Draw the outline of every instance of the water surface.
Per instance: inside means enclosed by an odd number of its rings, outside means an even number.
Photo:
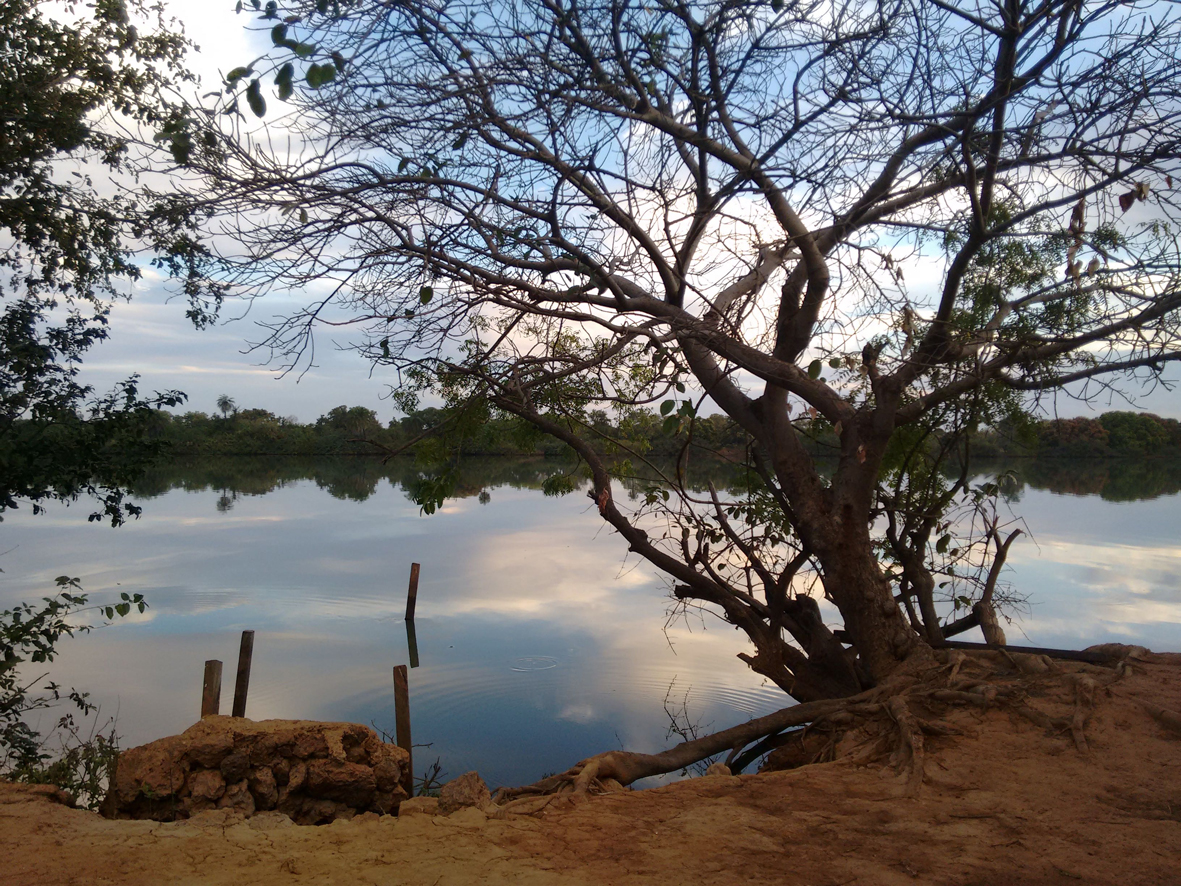
[[[392,666],[410,662],[403,616],[410,563],[423,564],[415,623],[420,665],[409,672],[413,726],[417,769],[437,758],[450,776],[475,768],[493,785],[526,783],[604,749],[659,750],[671,743],[667,708],[687,714],[702,729],[723,728],[782,707],[786,698],[734,658],[749,647],[737,631],[710,617],[668,620],[667,586],[650,566],[630,556],[583,494],[546,498],[538,489],[552,462],[495,460],[466,465],[459,498],[425,517],[404,491],[417,477],[412,468],[358,460],[312,463],[251,460],[179,467],[154,475],[139,492],[145,516],[119,529],[88,523],[86,504],[53,507],[41,517],[18,511],[0,524],[0,609],[50,592],[56,574],[76,575],[96,601],[138,591],[151,602],[149,612],[65,643],[52,674],[63,684],[89,689],[107,714],[115,714],[126,746],[181,731],[197,719],[203,660],[225,661],[222,709],[228,713],[240,630],[257,631],[248,716],[353,720],[393,732]],[[1033,537],[1014,546],[1009,579],[1031,604],[1009,631],[1010,642],[1075,647],[1113,640],[1181,650],[1180,470],[1111,463],[1026,465],[1011,508],[1024,517]]]

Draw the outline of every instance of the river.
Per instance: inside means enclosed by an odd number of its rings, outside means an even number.
[[[76,576],[94,601],[110,602],[121,592],[144,594],[149,610],[63,643],[51,675],[61,684],[89,690],[129,746],[184,730],[198,715],[203,661],[225,661],[222,711],[229,713],[240,630],[256,630],[248,717],[354,720],[394,733],[391,667],[410,661],[403,616],[410,563],[422,563],[415,624],[420,665],[410,671],[411,715],[418,771],[436,759],[448,777],[476,768],[491,785],[527,783],[608,748],[654,751],[680,740],[669,733],[670,711],[703,731],[729,726],[782,707],[786,699],[734,657],[749,647],[735,630],[708,616],[668,620],[668,588],[651,567],[627,555],[625,544],[605,527],[584,494],[546,498],[538,486],[553,466],[540,461],[486,460],[466,464],[459,496],[428,517],[406,496],[414,469],[355,459],[319,463],[247,459],[172,467],[151,476],[137,492],[144,516],[118,529],[87,521],[88,503],[9,513],[0,527],[0,609],[51,593],[56,575]],[[1181,465],[1170,462],[1058,462],[987,466],[988,473],[1012,467],[1020,477],[1008,505],[1030,530],[1012,549],[1007,579],[1028,602],[1007,628],[1010,642],[1073,648],[1106,641],[1136,642],[1158,650],[1181,650]]]

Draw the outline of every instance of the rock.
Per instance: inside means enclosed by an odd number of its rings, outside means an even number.
[[[236,752],[224,758],[219,767],[221,774],[227,783],[237,782],[245,778],[251,767],[249,757],[246,753]]]
[[[188,737],[186,755],[198,765],[205,768],[217,768],[234,747],[233,734],[225,731],[196,728],[204,725],[207,721],[203,720],[181,736],[172,737],[178,739]],[[150,747],[158,743],[154,742],[144,747]]]
[[[242,781],[227,786],[224,794],[217,803],[217,808],[227,808],[237,810],[248,816],[252,815],[257,807],[255,801],[249,790],[247,781],[243,779]]]
[[[288,792],[297,791],[301,789],[306,778],[307,772],[307,765],[301,761],[291,766],[286,784],[285,786]]]
[[[354,808],[366,808],[371,804],[376,790],[375,773],[370,767],[357,763],[342,762],[335,760],[316,759],[308,762],[305,790],[312,797],[335,800]]]
[[[186,785],[189,795],[195,799],[215,801],[221,798],[225,792],[226,784],[225,779],[218,770],[202,770],[193,774],[189,779]]]
[[[439,797],[420,796],[407,799],[402,801],[398,809],[398,816],[400,817],[417,814],[435,815],[439,813]]]
[[[278,786],[286,786],[288,782],[291,763],[289,759],[278,756],[270,766],[273,775]]]
[[[383,759],[372,768],[377,790],[384,792],[392,791],[399,786],[403,769],[391,760]]]
[[[300,824],[325,823],[363,813],[394,814],[407,795],[400,785],[409,759],[404,750],[381,741],[371,729],[357,724],[275,720],[256,722],[241,718],[215,716],[205,718],[180,735],[168,737],[122,753],[102,813],[110,818],[133,818],[172,821],[216,809],[246,816],[265,811]]]
[[[150,801],[175,794],[185,783],[187,770],[179,742],[174,737],[123,752],[119,758],[113,784],[109,792],[115,794],[122,805],[132,804],[141,797]]]
[[[449,815],[465,807],[475,807],[479,809],[485,809],[491,806],[491,795],[486,785],[474,770],[453,780],[442,787],[439,799],[439,814]]]
[[[272,810],[278,801],[278,789],[274,775],[270,768],[264,766],[252,771],[248,779],[250,792],[254,796],[257,810]]]

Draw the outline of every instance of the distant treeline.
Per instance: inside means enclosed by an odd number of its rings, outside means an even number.
[[[980,432],[973,437],[972,457],[1024,456],[1077,458],[1126,457],[1181,457],[1181,422],[1153,414],[1124,411],[1112,411],[1095,418],[1077,418],[1034,421],[1029,428],[1020,430],[1003,427]]]
[[[312,457],[338,455],[412,454],[442,435],[457,438],[448,411],[430,407],[383,424],[373,410],[363,407],[338,406],[308,425],[261,409],[228,410],[221,416],[192,412],[176,415],[161,410],[151,434],[166,443],[173,456],[186,457],[225,455],[284,455]],[[490,418],[465,426],[461,448],[466,455],[495,456],[563,455],[570,452],[564,444],[538,433],[521,420],[513,418]],[[604,411],[591,414],[592,439],[596,430],[605,445],[608,437],[653,456],[676,455],[685,443],[684,433],[678,437],[664,416],[643,410],[634,410],[613,422]],[[696,445],[712,451],[743,450],[746,438],[740,428],[722,415],[697,418],[691,434]]]
[[[222,417],[195,411],[177,415],[161,411],[150,434],[165,443],[173,457],[236,455],[281,455],[300,456],[371,455],[395,452],[411,454],[454,429],[447,411],[429,407],[383,424],[371,408],[338,406],[308,425],[257,408],[227,411]],[[1035,420],[1018,427],[983,429],[972,436],[972,458],[1017,457],[1181,457],[1181,422],[1147,413],[1112,411],[1095,418]],[[747,442],[744,432],[723,415],[700,416],[690,425],[653,412],[637,409],[615,419],[600,411],[591,414],[591,439],[597,430],[604,452],[626,456],[630,450],[655,457],[677,456],[689,440],[696,448],[740,458]],[[489,418],[466,428],[462,446],[464,454],[479,456],[564,455],[570,452],[562,443],[538,434],[517,418]],[[832,428],[818,420],[809,426],[811,448],[817,455],[836,454],[837,442]],[[610,440],[624,441],[622,447],[611,444]]]

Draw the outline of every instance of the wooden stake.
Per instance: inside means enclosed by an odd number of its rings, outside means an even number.
[[[412,563],[408,591],[405,621],[409,622],[413,620],[415,612],[416,600],[419,579],[420,567],[420,563]]]
[[[407,752],[408,758],[403,780],[403,786],[409,796],[413,796],[413,780],[412,747],[409,705],[408,680],[408,670],[404,664],[393,668],[395,704],[396,743]]]
[[[415,624],[412,618],[405,622],[410,666],[411,669],[419,667],[419,656],[417,642]]]
[[[218,715],[220,706],[220,697],[222,677],[222,662],[218,660],[207,660],[205,664],[201,708],[201,718]]]
[[[235,690],[232,711],[232,717],[245,717],[246,706],[252,659],[252,652],[255,631],[251,630],[246,630],[242,632],[236,678]]]

